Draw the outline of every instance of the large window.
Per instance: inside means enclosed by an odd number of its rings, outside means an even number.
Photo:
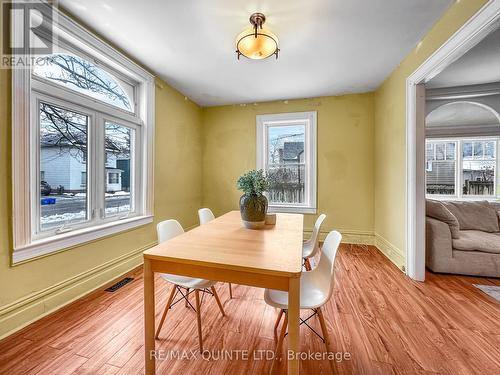
[[[295,113],[257,116],[257,167],[265,171],[270,180],[270,188],[267,194],[271,211],[315,213],[316,209],[316,112]]]
[[[147,223],[152,221],[152,141],[154,121],[154,81],[151,75],[84,30],[65,15],[58,14],[59,23],[52,26],[57,30],[58,40],[52,43],[53,54],[35,57],[31,68],[13,70],[14,124],[14,184],[30,189],[14,189],[14,263]]]
[[[498,197],[498,179],[497,174],[498,166],[497,151],[499,143],[499,138],[476,138],[472,139],[450,139],[426,140],[426,191],[428,196],[459,199],[485,199]]]

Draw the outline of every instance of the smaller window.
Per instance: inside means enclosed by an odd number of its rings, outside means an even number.
[[[85,187],[87,184],[87,172],[81,172],[81,186]]]
[[[113,172],[112,172],[108,174],[108,183],[111,184],[118,184],[119,182],[119,173]]]
[[[271,211],[311,213],[316,213],[316,112],[295,113],[257,116],[257,169],[264,169],[270,181],[270,187],[267,194]]]
[[[427,194],[440,195],[454,195],[456,191],[455,185],[456,183],[456,142],[432,142],[428,141],[426,147],[426,186]]]

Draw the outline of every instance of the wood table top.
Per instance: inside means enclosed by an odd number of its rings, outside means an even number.
[[[216,268],[236,270],[290,277],[300,277],[302,266],[303,214],[292,214],[278,213],[275,227],[267,224],[264,229],[254,230],[248,229],[243,226],[239,211],[231,211],[209,222],[162,243],[144,252],[144,258],[153,260],[172,261],[178,263],[201,265]]]

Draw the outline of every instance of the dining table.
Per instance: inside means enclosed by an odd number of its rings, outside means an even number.
[[[300,301],[300,278],[302,270],[303,214],[277,213],[275,225],[266,225],[260,229],[248,229],[244,227],[239,211],[231,211],[203,225],[194,228],[180,235],[144,251],[144,297],[145,369],[147,375],[155,374],[156,365],[155,358],[155,273],[165,273],[256,287],[274,289],[288,292],[288,350],[286,354],[288,374],[293,375],[299,374],[299,323]]]

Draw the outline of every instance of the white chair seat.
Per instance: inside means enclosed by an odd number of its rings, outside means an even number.
[[[309,272],[304,272],[301,277],[300,294],[300,309],[314,309],[323,305],[326,303],[329,297],[329,290],[317,286],[309,276]],[[269,289],[266,289],[264,295],[265,302],[269,305],[281,309],[288,310],[288,292]]]
[[[209,288],[217,283],[214,281],[197,278],[188,277],[169,274],[159,274],[163,279],[171,283],[185,288],[194,289],[200,289]]]

